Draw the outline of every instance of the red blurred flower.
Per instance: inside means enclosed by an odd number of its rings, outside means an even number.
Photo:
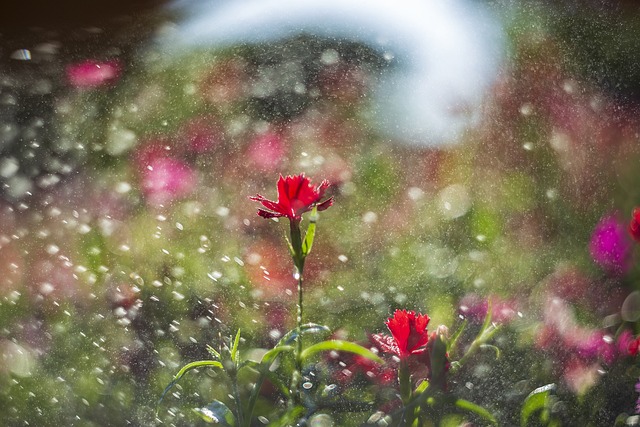
[[[288,176],[285,178],[281,174],[277,184],[278,192],[278,198],[277,202],[271,201],[260,195],[250,197],[250,199],[261,203],[266,209],[258,209],[258,215],[264,218],[286,217],[293,221],[299,221],[302,214],[309,211],[315,207],[320,211],[325,210],[333,204],[333,197],[319,203],[329,185],[328,181],[324,180],[319,186],[315,187],[311,185],[311,181],[303,173],[296,176]]]
[[[66,69],[67,78],[70,84],[77,88],[94,88],[117,80],[121,72],[121,67],[119,62],[115,60],[101,62],[93,60],[85,60],[87,61],[68,65]]]
[[[628,230],[633,239],[640,242],[640,207],[635,207],[632,213],[632,218],[629,224]]]
[[[402,360],[413,354],[419,354],[425,351],[425,346],[429,340],[427,328],[430,319],[428,315],[417,314],[413,311],[400,310],[396,310],[393,317],[387,320],[386,324],[392,335],[391,337],[384,334],[376,334],[372,335],[372,339],[377,343],[384,352],[397,354]]]

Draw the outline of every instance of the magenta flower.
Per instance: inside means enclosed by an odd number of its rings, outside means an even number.
[[[616,214],[609,214],[601,219],[596,226],[592,234],[589,247],[591,256],[595,262],[603,268],[611,272],[619,273],[625,273],[629,267],[629,258],[631,247],[631,243],[627,236],[626,225],[619,221]]]
[[[159,157],[149,161],[148,165],[142,172],[142,188],[145,195],[150,204],[158,206],[167,204],[190,193],[194,189],[196,180],[195,172],[186,164],[179,160],[167,157]]]
[[[72,86],[82,89],[93,88],[101,86],[112,82],[118,79],[121,72],[119,61],[113,60],[103,62],[92,60],[87,60],[82,62],[68,65],[66,69],[67,79]]]

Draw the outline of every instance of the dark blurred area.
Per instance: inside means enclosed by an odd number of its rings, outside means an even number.
[[[129,0],[95,1],[66,0],[62,1],[34,0],[21,1],[17,0],[12,0],[3,5],[3,9],[0,15],[0,33],[13,33],[22,32],[33,27],[41,27],[49,29],[70,29],[83,26],[100,26],[126,17],[133,18],[145,17],[149,12],[157,10],[167,2],[160,0]]]

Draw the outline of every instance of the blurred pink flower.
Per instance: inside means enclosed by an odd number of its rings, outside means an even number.
[[[626,272],[630,266],[629,259],[631,247],[631,243],[627,235],[626,226],[618,218],[616,214],[610,214],[603,217],[594,228],[589,247],[590,253],[594,261],[603,268],[611,272],[621,274]]]
[[[468,294],[461,299],[459,306],[459,313],[472,321],[481,322],[485,319],[489,308],[489,303],[491,303],[491,321],[498,323],[507,323],[512,320],[516,315],[515,302],[504,300],[496,296],[492,296],[487,298],[483,298],[475,294]]]
[[[224,136],[222,130],[217,124],[213,118],[207,117],[200,117],[186,123],[181,129],[179,133],[184,146],[184,150],[190,153],[199,154],[207,153],[213,151],[222,141]]]
[[[66,69],[67,79],[72,86],[83,89],[98,87],[112,82],[118,79],[121,73],[121,67],[119,62],[115,60],[104,61],[86,60],[85,61],[68,65]]]
[[[285,155],[285,147],[281,136],[272,132],[267,132],[257,136],[251,141],[247,151],[247,158],[251,161],[252,165],[266,172],[272,172],[277,170],[281,164]]]
[[[180,160],[168,157],[158,157],[150,160],[142,172],[141,180],[142,190],[149,203],[156,206],[164,205],[187,195],[195,189],[196,179],[196,175],[194,170],[184,162]]]
[[[599,377],[598,372],[601,368],[597,363],[588,364],[574,359],[565,366],[563,374],[564,379],[569,388],[576,394],[581,395],[588,391],[593,386],[598,382]]]

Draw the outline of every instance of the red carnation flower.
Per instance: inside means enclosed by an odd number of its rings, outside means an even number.
[[[381,334],[372,335],[373,340],[378,344],[383,351],[395,354],[402,359],[404,359],[413,354],[419,354],[425,351],[425,346],[429,340],[427,328],[430,319],[428,315],[417,314],[413,311],[400,310],[396,310],[393,317],[388,319],[385,323],[390,331],[392,336]]]
[[[640,242],[640,207],[635,207],[632,213],[632,218],[630,222],[628,230],[630,234],[636,241]]]
[[[324,180],[319,186],[315,187],[311,185],[311,181],[303,173],[296,176],[288,176],[285,178],[281,174],[277,184],[278,192],[278,198],[277,202],[271,201],[260,195],[250,197],[250,199],[261,203],[267,209],[258,209],[257,214],[265,218],[286,217],[293,221],[299,221],[302,214],[311,210],[315,207],[320,211],[325,210],[333,204],[333,198],[329,198],[323,202],[320,201],[329,185],[328,181]]]

